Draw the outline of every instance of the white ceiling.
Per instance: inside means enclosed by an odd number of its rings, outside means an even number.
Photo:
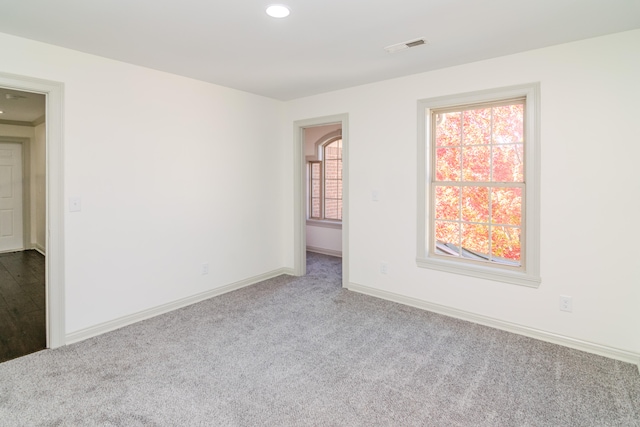
[[[30,124],[44,118],[45,112],[45,95],[41,94],[12,90],[0,87],[0,115],[0,123],[19,122],[27,122],[23,124]]]
[[[382,80],[606,34],[640,28],[640,0],[276,0],[291,7],[291,16],[284,19],[269,18],[264,11],[270,0],[57,0],[0,0],[0,32],[19,36],[198,79],[282,100],[287,100]],[[424,36],[430,44],[394,54],[385,53],[383,47]]]

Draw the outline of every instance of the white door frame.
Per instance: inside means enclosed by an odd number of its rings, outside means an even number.
[[[343,170],[342,174],[343,198],[342,225],[342,287],[348,287],[349,281],[349,212],[348,208],[349,202],[349,172],[349,146],[348,113],[294,121],[294,154],[293,159],[294,165],[294,275],[303,277],[306,273],[306,188],[303,184],[306,180],[306,161],[304,153],[304,128],[340,123],[342,128],[342,162]]]
[[[46,98],[46,249],[46,314],[47,348],[55,348],[65,345],[66,334],[65,329],[64,266],[64,192],[63,179],[64,175],[63,158],[63,97],[64,87],[63,83],[4,73],[0,73],[0,87],[44,94]]]

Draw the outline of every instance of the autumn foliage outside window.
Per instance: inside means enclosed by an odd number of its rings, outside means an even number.
[[[310,206],[309,210],[311,219],[342,221],[342,138],[328,142],[321,147],[321,160],[309,162]]]
[[[521,243],[523,232],[523,203],[525,195],[524,164],[524,98],[492,103],[431,111],[432,150],[431,203],[431,252],[438,255],[454,257],[515,267],[522,265],[524,247]]]

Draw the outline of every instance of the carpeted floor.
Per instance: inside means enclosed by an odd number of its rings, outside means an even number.
[[[340,259],[309,253],[309,274],[303,278],[283,276],[72,345],[0,363],[0,426],[590,426],[640,426],[640,377],[636,366],[346,291],[340,287]]]

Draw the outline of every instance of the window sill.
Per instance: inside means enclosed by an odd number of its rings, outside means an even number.
[[[342,229],[342,224],[343,223],[334,221],[318,220],[308,219],[307,218],[306,223],[307,226],[311,226],[325,228],[338,229]]]
[[[490,280],[524,286],[538,288],[541,282],[541,278],[537,275],[529,274],[518,271],[510,271],[510,270],[488,267],[480,265],[474,265],[442,259],[426,258],[417,258],[415,263],[420,267],[480,278]]]

